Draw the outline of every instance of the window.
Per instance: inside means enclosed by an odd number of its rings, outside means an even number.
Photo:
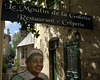
[[[27,48],[23,48],[22,51],[22,59],[25,58],[25,55],[27,51]]]
[[[64,63],[65,67],[64,65],[65,69],[65,76],[66,74],[65,79],[66,80],[69,78],[74,78],[76,80],[81,80],[81,72],[79,71],[81,71],[80,67],[81,69],[80,62],[80,56],[79,45],[78,41],[74,41],[76,42],[72,42],[64,43]]]
[[[50,40],[49,46],[50,44],[49,49],[52,50],[58,48],[59,44],[59,39],[51,41]]]
[[[6,51],[4,47],[3,49],[3,53],[5,56],[5,51]]]
[[[78,46],[74,45],[65,46],[67,47],[67,58],[68,62],[67,60],[68,64],[68,71],[77,71],[77,56],[76,47]]]
[[[5,38],[4,36],[3,42],[5,43]]]

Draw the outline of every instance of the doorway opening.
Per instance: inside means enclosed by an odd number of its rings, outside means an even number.
[[[50,76],[50,80],[57,80],[57,76],[56,63],[56,48],[58,48],[59,39],[57,38],[55,39],[54,37],[53,39],[49,41],[49,63],[50,67],[49,65]]]

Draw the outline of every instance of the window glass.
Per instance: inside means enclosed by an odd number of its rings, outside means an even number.
[[[22,53],[22,59],[25,58],[25,55],[27,51],[27,48],[23,48]]]
[[[81,72],[80,59],[80,55],[79,46],[79,42],[77,41],[73,41],[75,42],[70,42],[64,43],[64,65],[65,69],[64,67],[65,71],[65,80],[73,78],[73,79],[77,80],[81,80]]]

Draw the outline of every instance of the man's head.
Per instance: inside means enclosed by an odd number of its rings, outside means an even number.
[[[34,75],[39,74],[41,71],[43,67],[43,54],[41,50],[37,49],[33,49],[27,53],[26,56],[26,64],[28,71]]]

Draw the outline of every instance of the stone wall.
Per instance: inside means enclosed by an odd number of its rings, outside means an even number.
[[[81,51],[80,49],[81,53],[81,60],[82,74],[82,80],[98,80],[100,77],[99,78],[100,74],[99,71],[100,73],[100,66],[99,62],[100,58],[100,33],[99,35],[100,27],[99,29],[100,24],[98,23],[94,26],[94,30],[83,30],[85,31],[81,30],[80,29],[82,37],[82,38],[80,42]]]
[[[36,25],[38,30],[40,30],[40,34],[39,38],[35,39],[35,47],[39,48],[43,51],[44,55],[44,67],[42,71],[48,75],[49,77],[49,41],[53,38],[59,38],[59,46],[56,50],[56,59],[57,73],[57,80],[63,80],[64,78],[64,62],[63,47],[63,43],[69,41],[73,41],[74,39],[74,34],[76,29],[69,28],[67,27],[55,26],[43,24],[38,24]]]
[[[100,72],[99,74],[100,70],[100,66],[99,62],[100,58],[100,33],[99,35],[100,27],[100,9],[99,11],[100,4],[99,6],[100,1],[98,0],[85,0],[87,1],[82,0],[78,0],[77,3],[73,4],[72,7],[72,12],[80,13],[85,15],[89,15],[93,17],[93,25],[94,29],[92,30],[84,30],[80,29],[81,35],[80,47],[81,55],[81,66],[82,72],[81,70],[82,74],[82,80],[99,80]]]
[[[100,27],[100,9],[99,11],[100,4],[99,6],[100,1],[98,0],[86,0],[88,1],[80,0],[76,0],[76,2],[71,3],[71,11],[75,13],[78,13],[91,16],[93,17],[93,25],[94,29],[92,30],[82,29],[78,29],[79,32],[81,36],[80,43],[80,50],[81,66],[81,74],[82,80],[99,80],[100,76],[100,66],[99,62],[100,58],[100,33],[99,35]],[[57,80],[64,80],[64,66],[63,43],[70,41],[74,41],[75,39],[75,35],[74,35],[77,29],[73,28],[58,26],[49,25],[45,24],[36,24],[37,28],[37,30],[40,30],[40,34],[39,38],[35,39],[35,47],[40,48],[42,51],[43,49],[44,57],[44,65],[43,72],[47,74],[49,77],[49,41],[53,38],[59,38],[59,46],[56,51],[56,55],[57,71]]]
[[[39,38],[35,39],[35,47],[40,48],[42,51],[43,49],[44,57],[44,65],[43,72],[47,74],[49,77],[49,40],[53,38],[59,38],[59,46],[56,51],[56,55],[57,71],[57,80],[63,80],[64,78],[64,57],[63,52],[64,54],[63,49],[63,43],[70,41],[74,41],[75,40],[75,36],[74,35],[77,29],[73,28],[57,26],[48,25],[44,24],[38,24],[36,25],[38,30],[40,30],[40,34]],[[99,29],[100,23],[98,22],[97,21],[94,25],[94,30],[79,29],[80,35],[81,33],[80,46],[80,51],[81,57],[80,55],[81,61],[81,66],[82,80],[98,80],[99,78],[100,72],[99,74],[100,68],[99,62],[100,56],[99,57],[100,53],[100,33],[99,35],[100,27]]]

